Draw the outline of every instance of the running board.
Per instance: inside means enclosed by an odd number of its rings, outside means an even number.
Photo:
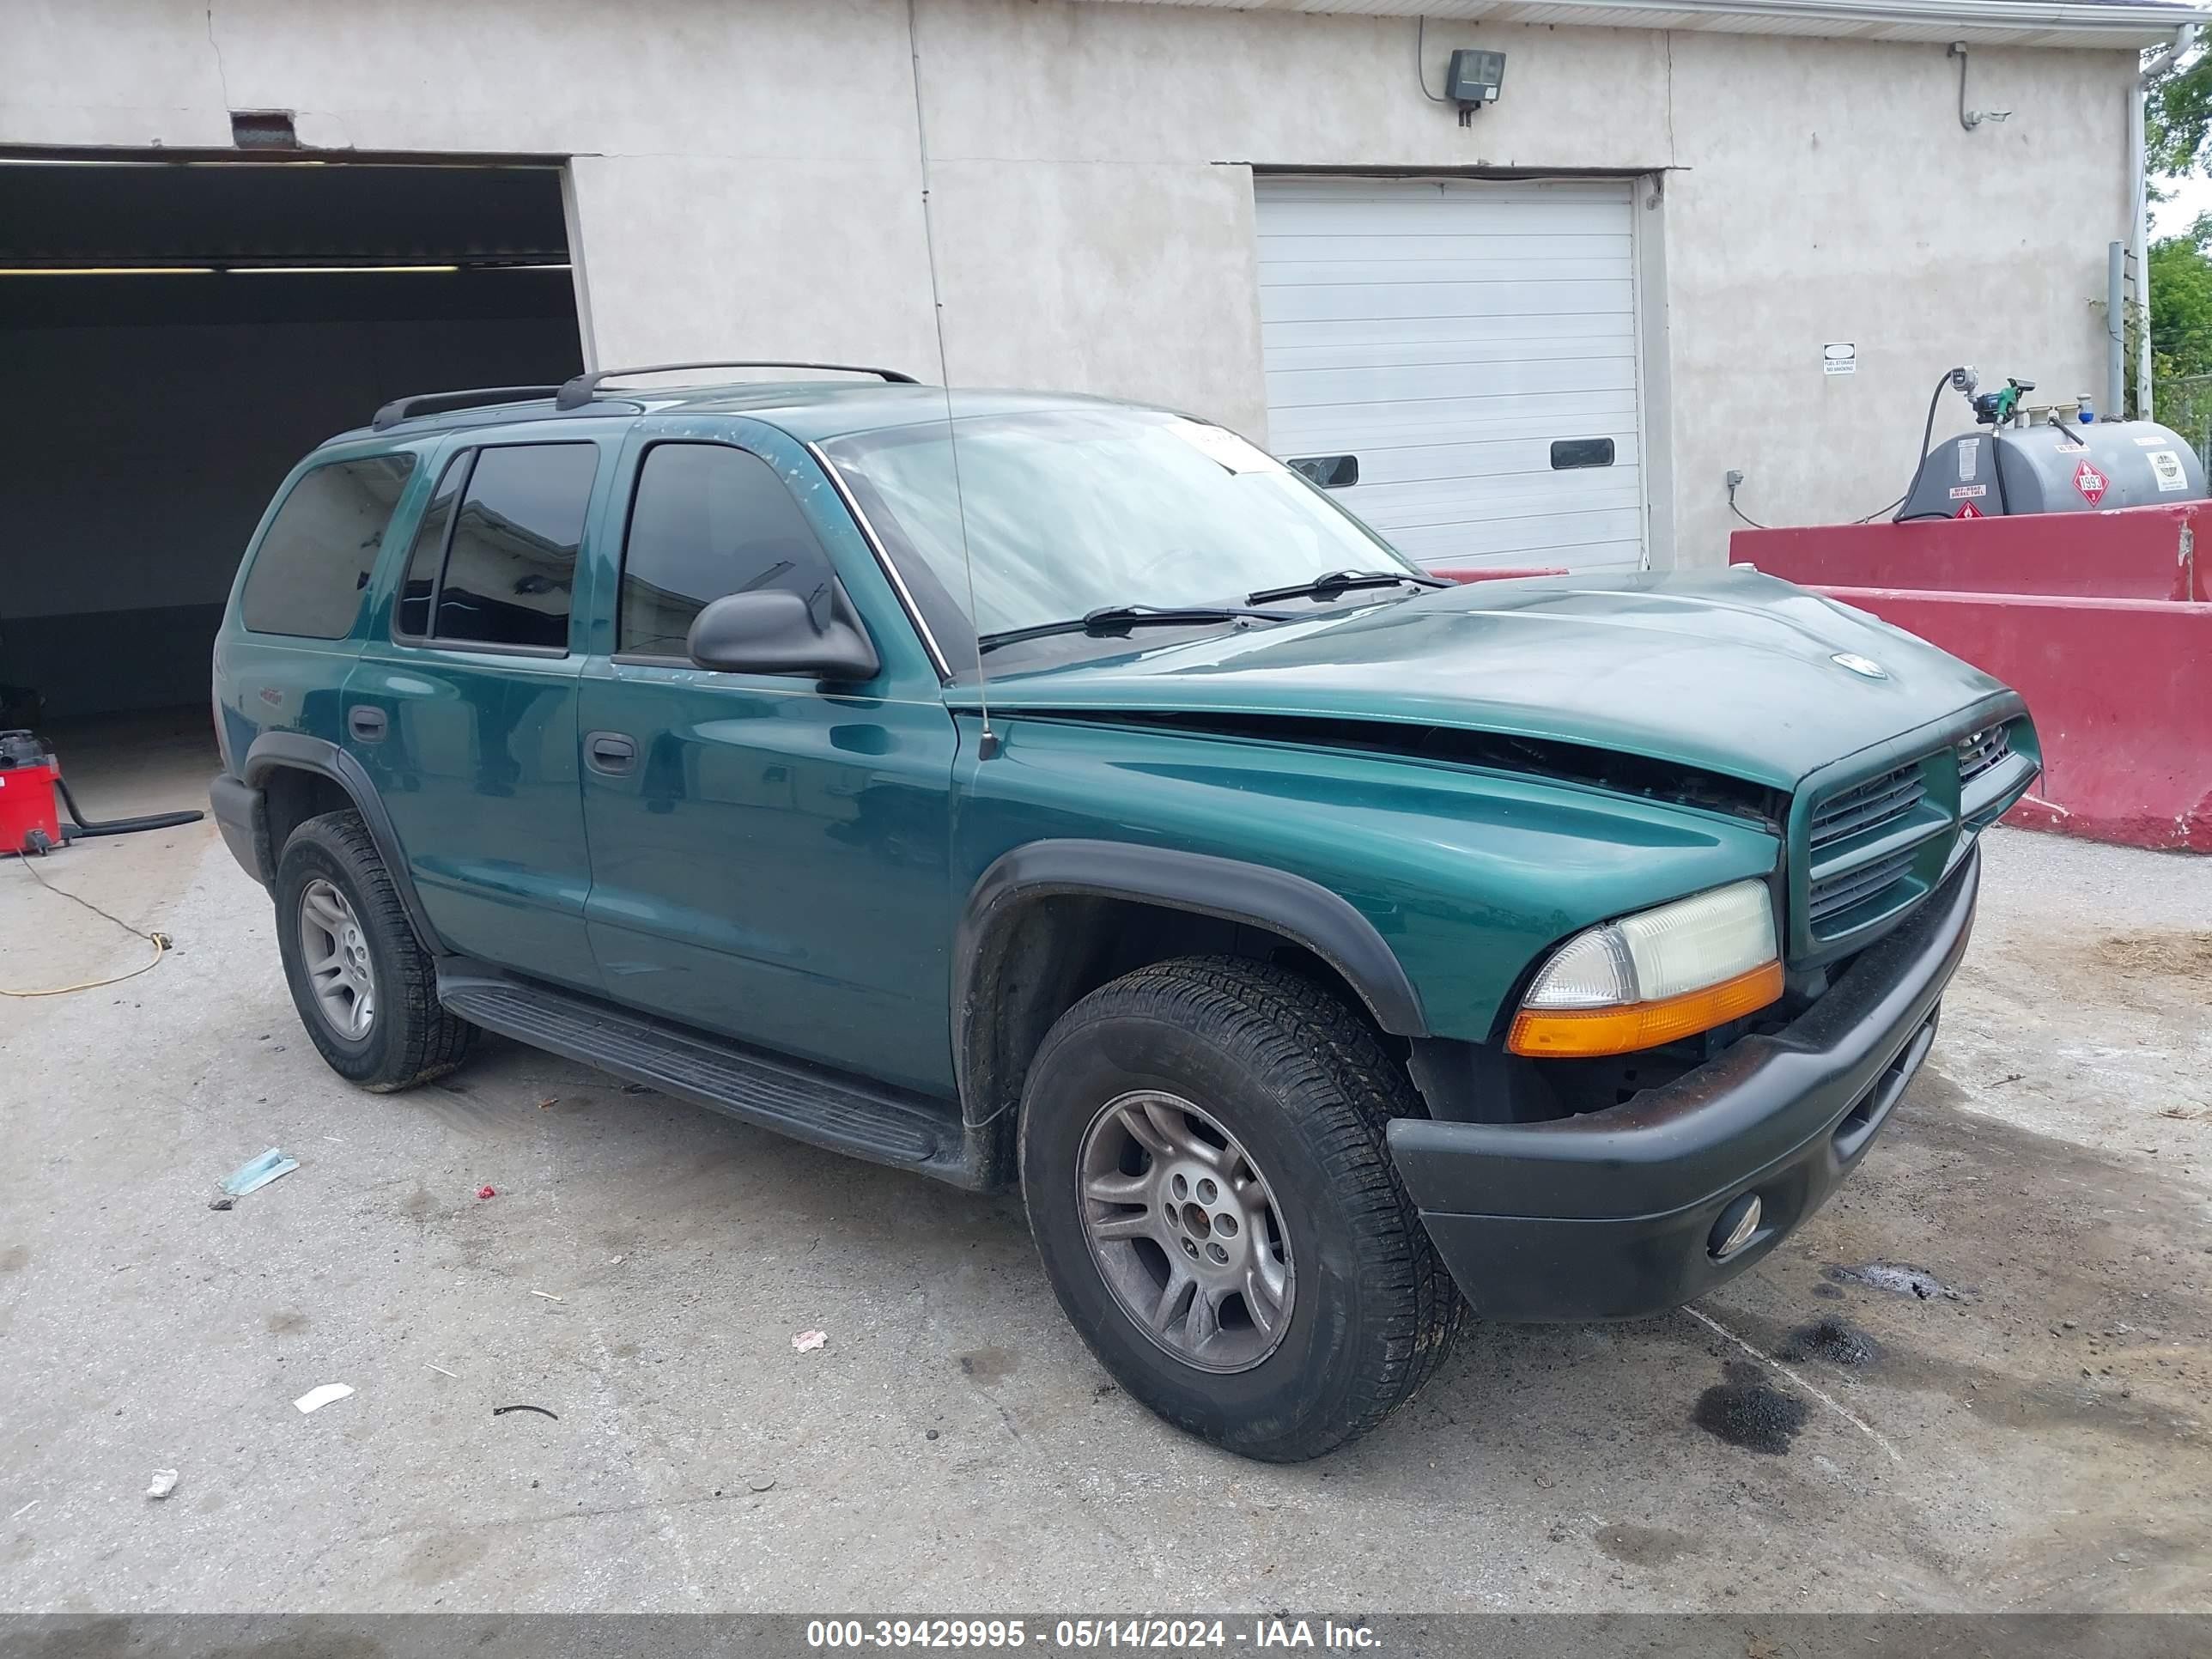
[[[475,1024],[811,1144],[975,1188],[988,1184],[973,1158],[955,1106],[898,1092],[797,1060],[769,1054],[568,992],[459,968],[440,971],[437,994],[447,1009]]]

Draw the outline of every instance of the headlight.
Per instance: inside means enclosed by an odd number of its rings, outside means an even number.
[[[1765,883],[1747,879],[1578,933],[1553,952],[1535,977],[1512,1026],[1507,1047],[1515,1054],[1539,1057],[1586,1057],[1615,1054],[1651,1048],[1725,1024],[1776,1001],[1784,989],[1771,898]]]

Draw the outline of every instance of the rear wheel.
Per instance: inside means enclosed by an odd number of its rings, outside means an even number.
[[[1053,1027],[1031,1067],[1022,1112],[1020,1165],[1032,1231],[1062,1306],[1102,1361],[1130,1393],[1170,1422],[1234,1451],[1277,1462],[1323,1455],[1369,1431],[1414,1392],[1450,1347],[1462,1306],[1397,1177],[1382,1137],[1390,1116],[1420,1113],[1419,1097],[1362,1021],[1320,987],[1289,971],[1241,959],[1192,958],[1143,969],[1085,997]]]
[[[275,884],[279,945],[289,988],[302,1023],[327,1063],[343,1076],[374,1091],[393,1091],[453,1071],[465,1056],[475,1029],[448,1012],[436,997],[434,964],[415,935],[398,892],[360,816],[350,811],[324,814],[298,825],[283,848]]]

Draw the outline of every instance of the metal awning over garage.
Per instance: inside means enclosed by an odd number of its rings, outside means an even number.
[[[2212,23],[2212,7],[2146,0],[1711,0],[1707,3],[1682,3],[1682,0],[1092,0],[1097,3],[1176,3],[1252,10],[1415,16],[1462,21],[1683,31],[1710,31],[1893,41],[2082,48],[2135,49],[2163,44],[2184,27]]]

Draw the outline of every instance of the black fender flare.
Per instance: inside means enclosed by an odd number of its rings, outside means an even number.
[[[266,732],[252,741],[240,770],[243,783],[256,793],[257,844],[267,847],[267,884],[273,889],[276,862],[283,849],[270,844],[261,793],[270,774],[280,769],[304,770],[331,779],[345,793],[364,821],[422,946],[434,956],[453,954],[439,938],[424,909],[394,828],[373,780],[357,759],[334,743],[296,732]]]
[[[964,1106],[972,1121],[986,1121],[1004,1108],[989,1098],[1000,1081],[988,1077],[989,1000],[981,994],[997,948],[1029,901],[1070,894],[1125,899],[1203,915],[1267,930],[1310,951],[1343,977],[1384,1031],[1407,1037],[1425,1036],[1428,1029],[1419,996],[1396,957],[1371,921],[1343,896],[1305,878],[1267,866],[1154,845],[1072,838],[1033,842],[1010,850],[992,863],[972,888],[958,927],[954,964],[956,1060]]]

